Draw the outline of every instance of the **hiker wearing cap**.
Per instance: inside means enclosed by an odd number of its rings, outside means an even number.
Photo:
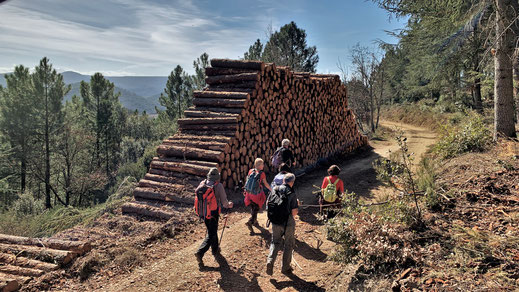
[[[323,209],[327,209],[327,219],[334,217],[333,206],[322,206],[325,205],[336,204],[340,203],[341,196],[344,192],[344,185],[342,180],[338,176],[341,170],[337,165],[331,165],[327,172],[329,176],[325,177],[323,181],[321,189],[321,193],[319,197],[319,203],[321,207],[321,213]]]
[[[282,185],[284,181],[284,177],[290,172],[290,168],[287,164],[283,163],[282,162],[278,170],[279,171],[274,178],[271,184],[271,185],[272,190],[275,186],[280,186]]]
[[[203,180],[197,188],[195,192],[196,193],[195,204],[195,211],[200,218],[203,219],[207,229],[207,233],[205,238],[195,255],[200,268],[204,267],[203,260],[204,253],[206,253],[210,247],[215,258],[221,256],[220,251],[217,233],[219,216],[222,206],[226,208],[233,208],[233,203],[227,200],[227,196],[224,188],[220,182],[220,174],[217,168],[211,168],[207,175],[207,179]]]
[[[290,276],[293,270],[291,266],[292,254],[295,242],[294,236],[295,230],[295,217],[298,213],[298,202],[297,197],[292,187],[295,181],[295,174],[289,173],[285,175],[283,185],[275,187],[267,199],[267,215],[270,223],[272,223],[272,239],[269,254],[267,260],[267,267],[266,271],[268,275],[272,275],[274,263],[284,238],[284,244],[282,265],[281,272]]]
[[[266,199],[265,190],[271,191],[271,188],[267,181],[265,172],[263,171],[264,167],[264,162],[261,158],[257,158],[254,163],[254,168],[249,170],[247,178],[244,189],[245,189],[244,193],[245,197],[244,201],[245,205],[251,207],[251,217],[246,223],[251,235],[254,235],[253,225],[259,226],[257,220],[257,215],[259,211],[265,202]]]
[[[278,170],[281,165],[281,163],[285,163],[289,168],[295,167],[296,163],[294,156],[291,150],[289,149],[290,145],[290,140],[286,139],[282,139],[282,146],[277,149],[274,153],[271,158],[271,165],[274,169]]]

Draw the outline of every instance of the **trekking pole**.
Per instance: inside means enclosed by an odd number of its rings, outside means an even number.
[[[224,224],[220,238],[219,243],[218,247],[219,246],[220,246],[226,226],[228,217],[228,215],[226,215],[225,218]]]

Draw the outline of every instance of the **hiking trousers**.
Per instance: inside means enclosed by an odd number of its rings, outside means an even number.
[[[251,223],[249,224],[254,224],[257,220],[257,215],[260,209],[260,206],[257,204],[253,202],[250,202],[251,214],[251,218],[247,221]]]
[[[295,234],[295,221],[292,215],[290,215],[286,225],[280,225],[272,224],[272,239],[270,247],[270,250],[267,261],[268,264],[274,264],[275,261],[284,239],[284,247],[283,251],[282,272],[290,270],[291,268],[292,255],[295,243],[294,232]]]
[[[218,229],[218,222],[219,218],[217,216],[216,218],[206,219],[204,220],[205,226],[206,224],[207,233],[205,238],[198,250],[197,253],[203,256],[208,250],[211,246],[212,252],[213,254],[218,253],[219,249],[218,242],[218,237],[217,233]]]

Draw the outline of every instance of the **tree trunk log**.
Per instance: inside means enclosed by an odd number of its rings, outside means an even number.
[[[258,73],[258,71],[257,70],[249,69],[226,68],[211,67],[207,67],[206,69],[205,67],[205,72],[206,76],[230,75],[240,74],[245,73]]]
[[[16,291],[20,289],[20,285],[18,281],[14,279],[4,279],[0,278],[0,291],[5,292],[9,292]]]
[[[205,80],[207,84],[212,85],[218,84],[233,83],[237,83],[249,81],[253,81],[255,82],[259,80],[259,75],[256,73],[243,73],[239,74],[231,75],[226,75],[208,76]]]
[[[44,274],[44,271],[36,269],[29,268],[25,268],[11,265],[0,265],[0,272],[3,273],[13,275],[25,276],[32,277],[38,277]]]
[[[203,160],[218,162],[222,162],[224,158],[224,152],[220,151],[216,151],[203,149],[199,148],[185,147],[165,145],[160,145],[157,149],[158,155],[168,157],[175,157],[192,159]]]
[[[91,250],[91,245],[89,242],[75,241],[71,241],[58,239],[48,238],[32,238],[0,234],[0,243],[12,244],[23,245],[30,245],[55,249],[63,250],[67,250],[75,252],[79,254],[83,254]]]
[[[193,97],[196,98],[202,98],[223,99],[248,99],[250,95],[249,93],[240,92],[236,92],[214,91],[194,91],[193,93]]]
[[[211,59],[211,67],[230,68],[243,69],[262,70],[265,68],[265,64],[263,62],[257,61],[241,60],[219,59]]]
[[[193,100],[193,104],[197,106],[206,106],[213,107],[215,106],[219,107],[234,108],[243,108],[245,104],[246,100],[244,99],[224,99],[204,98],[194,98]]]
[[[59,267],[58,265],[51,263],[44,262],[23,257],[16,256],[12,254],[0,253],[0,263],[7,264],[15,265],[21,267],[42,270],[46,272],[57,270]]]
[[[77,255],[77,253],[71,251],[67,251],[45,248],[32,246],[28,246],[7,244],[0,243],[0,252],[7,253],[15,254],[24,257],[30,257],[41,261],[57,263],[61,265],[65,265],[72,261]]]
[[[136,214],[149,217],[157,218],[163,220],[168,220],[176,214],[171,210],[166,210],[145,204],[141,204],[134,202],[129,202],[122,205],[122,212],[125,214]]]

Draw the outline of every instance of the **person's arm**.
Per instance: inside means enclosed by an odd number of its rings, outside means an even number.
[[[296,215],[297,217],[298,211],[297,207],[296,209],[292,209],[291,212],[292,212],[292,216],[295,218]]]
[[[266,174],[264,173],[263,172],[261,176],[264,186],[271,192],[272,192],[272,188],[271,187],[268,183],[266,178]]]
[[[226,208],[231,208],[233,207],[233,203],[227,200],[227,198],[225,190],[222,184],[220,183],[219,182],[215,188],[215,196],[216,196],[218,201],[220,201],[223,207]]]
[[[343,194],[345,190],[344,189],[344,184],[342,180],[338,183],[338,188],[337,188],[339,192],[339,196],[343,196],[341,195]]]
[[[295,218],[295,217],[298,213],[298,209],[299,203],[297,199],[297,197],[295,193],[292,193],[291,196],[289,204],[290,203],[289,207],[290,206],[292,216]]]

